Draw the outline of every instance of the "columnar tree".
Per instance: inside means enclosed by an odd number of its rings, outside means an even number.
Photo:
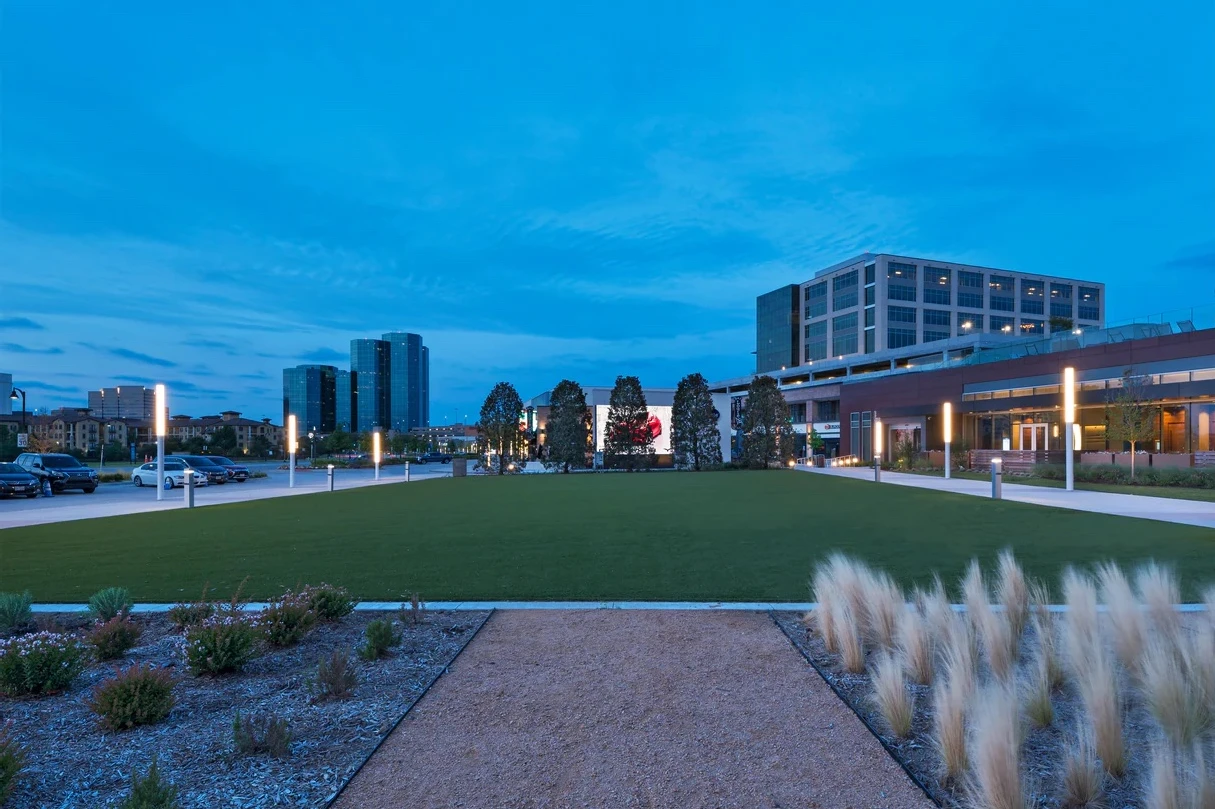
[[[650,466],[654,452],[653,437],[647,405],[639,380],[636,376],[618,376],[609,400],[609,408],[605,434],[605,452],[629,471]]]
[[[772,462],[786,462],[792,459],[794,448],[794,434],[789,407],[778,387],[777,380],[770,376],[762,375],[755,378],[749,388],[743,416],[743,457],[751,468],[765,468]]]
[[[1150,441],[1155,438],[1160,408],[1151,404],[1148,390],[1149,378],[1133,374],[1130,368],[1123,372],[1121,388],[1107,402],[1106,410],[1107,436],[1111,441],[1129,443],[1131,451],[1131,479],[1134,480],[1136,448],[1139,443]]]
[[[498,382],[486,398],[480,410],[480,426],[488,447],[497,450],[499,457],[499,474],[503,474],[509,458],[513,456],[520,444],[520,416],[523,410],[522,400],[513,385],[507,382]]]
[[[591,416],[582,387],[572,380],[563,380],[553,389],[550,399],[550,409],[547,421],[544,464],[549,468],[558,468],[567,474],[571,466],[585,468],[591,433]]]
[[[672,439],[676,465],[700,471],[704,467],[718,466],[722,463],[721,438],[718,426],[718,414],[713,405],[712,397],[704,377],[697,372],[683,378],[678,384],[674,398],[672,417]]]

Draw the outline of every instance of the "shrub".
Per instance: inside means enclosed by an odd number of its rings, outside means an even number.
[[[0,726],[0,807],[9,798],[15,789],[19,774],[24,764],[24,754],[10,734],[8,725]]]
[[[1025,803],[1020,771],[1020,732],[1017,701],[1013,690],[1002,684],[987,689],[975,702],[970,751],[971,776],[968,788],[973,804],[988,809],[1024,809]]]
[[[201,625],[204,621],[214,615],[216,609],[214,604],[203,601],[189,603],[179,603],[170,608],[168,615],[173,624],[180,629],[187,629]]]
[[[289,593],[280,598],[270,601],[266,609],[262,611],[257,620],[270,644],[279,647],[293,646],[316,624],[317,614],[312,610],[311,599],[306,593]]]
[[[0,640],[0,692],[10,696],[55,694],[69,687],[87,663],[86,649],[78,639],[67,634],[47,632],[38,632],[6,640]]]
[[[289,757],[291,736],[286,720],[271,714],[255,715],[243,719],[238,710],[233,721],[233,737],[235,749],[240,753],[246,755],[266,754],[280,759]]]
[[[95,593],[89,600],[89,610],[93,616],[103,621],[109,621],[118,616],[128,614],[133,604],[129,592],[126,588],[118,587],[109,587]]]
[[[363,660],[372,661],[387,655],[389,648],[400,643],[401,635],[394,630],[393,622],[386,619],[377,619],[370,622],[365,628],[365,642],[358,652]]]
[[[408,622],[415,626],[420,624],[425,620],[426,614],[426,610],[425,603],[420,599],[420,595],[415,592],[410,597],[408,608],[402,607],[402,623],[406,623],[406,617],[408,617]]]
[[[136,644],[141,634],[140,628],[126,616],[118,616],[103,623],[98,623],[88,635],[88,641],[93,646],[97,659],[103,661],[115,659],[123,655]]]
[[[257,642],[262,633],[252,620],[241,612],[227,609],[207,619],[200,625],[186,631],[185,646],[188,667],[195,674],[218,674],[240,670],[255,656]]]
[[[154,724],[167,717],[175,703],[172,676],[165,670],[135,664],[95,687],[88,706],[101,717],[102,725],[113,732],[128,729],[140,725]]]
[[[898,738],[905,738],[910,735],[914,709],[914,702],[907,689],[903,678],[902,665],[890,654],[884,651],[878,659],[873,676],[874,700],[883,718],[893,735]]]
[[[32,595],[27,591],[21,594],[11,593],[0,593],[0,631],[10,631],[23,628],[32,621]]]
[[[313,684],[314,696],[314,701],[329,699],[341,699],[349,697],[357,683],[357,674],[350,666],[349,659],[338,651],[334,651],[329,658],[321,660],[318,666],[317,674]]]
[[[146,776],[142,778],[135,772],[132,773],[132,789],[128,797],[118,805],[118,809],[181,809],[177,799],[177,789],[170,783],[161,779],[156,759],[154,759]]]
[[[334,621],[346,616],[352,612],[357,601],[345,588],[337,587],[322,583],[318,586],[304,588],[301,593],[306,594],[310,601],[310,606],[320,620],[329,621]]]
[[[1086,729],[1081,725],[1078,729],[1076,740],[1067,746],[1060,804],[1063,809],[1099,809],[1105,806],[1104,776],[1094,751],[1091,737]]]
[[[1055,714],[1051,696],[1051,674],[1048,661],[1042,656],[1041,646],[1025,683],[1025,711],[1032,724],[1039,729],[1047,727],[1054,723]]]

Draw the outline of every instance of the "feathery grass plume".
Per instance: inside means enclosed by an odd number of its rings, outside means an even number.
[[[1073,676],[1079,678],[1086,669],[1087,657],[1091,650],[1100,645],[1097,618],[1097,595],[1096,588],[1091,578],[1069,566],[1063,574],[1063,588],[1067,611],[1064,623],[1064,649],[1066,665]]]
[[[1183,651],[1176,648],[1166,639],[1154,636],[1141,660],[1144,696],[1149,709],[1170,742],[1179,748],[1191,745],[1202,732],[1206,724],[1206,713],[1201,691],[1192,684],[1187,674]]]
[[[902,611],[899,619],[898,642],[898,651],[908,675],[913,682],[922,685],[932,685],[934,673],[934,653],[933,642],[928,630],[926,619],[918,610],[911,609]]]
[[[1014,675],[1017,655],[1017,641],[1014,637],[1008,616],[995,613],[988,600],[988,593],[977,560],[972,560],[963,582],[964,597],[971,622],[978,631],[987,661],[993,675],[1003,681]]]
[[[1064,674],[1059,655],[1055,622],[1049,608],[1049,593],[1041,582],[1034,581],[1030,587],[1031,614],[1037,645],[1037,654],[1045,663],[1052,689],[1061,688],[1064,682]]]
[[[832,623],[845,668],[849,673],[862,673],[865,668],[865,655],[859,628],[851,606],[847,599],[839,599],[832,604],[833,612]]]
[[[1065,753],[1064,773],[1061,785],[1060,806],[1064,809],[1106,809],[1104,775],[1094,752],[1090,731],[1078,722],[1076,739],[1068,741]]]
[[[851,559],[841,553],[836,552],[830,555],[827,562],[830,579],[834,582],[837,595],[848,602],[855,621],[862,627],[867,623],[867,594],[866,581],[872,574],[862,562]]]
[[[895,648],[899,618],[906,609],[903,592],[886,573],[872,573],[866,578],[868,624],[867,628],[869,639],[874,643],[888,650]]]
[[[1112,623],[1116,654],[1123,667],[1132,674],[1137,674],[1146,636],[1146,627],[1143,613],[1127,578],[1119,567],[1112,562],[1103,564],[1098,568],[1098,577],[1103,601],[1107,606]]]
[[[828,568],[821,564],[816,569],[812,579],[813,600],[817,602],[817,607],[813,610],[811,615],[823,639],[827,651],[833,654],[838,653],[838,646],[833,629],[832,617],[834,601],[839,598]]]
[[[914,702],[906,687],[901,664],[891,653],[883,651],[879,655],[872,678],[875,703],[892,734],[898,738],[905,738],[910,735],[914,709]]]
[[[1144,793],[1144,809],[1183,809],[1181,794],[1181,786],[1178,779],[1175,757],[1171,747],[1166,744],[1157,743],[1152,746],[1151,766]]]
[[[1212,809],[1215,805],[1215,771],[1210,764],[1211,756],[1203,743],[1197,743],[1192,747],[1191,764],[1189,768],[1190,777],[1186,787],[1186,805],[1195,809]]]
[[[1215,724],[1215,635],[1208,631],[1198,631],[1183,647],[1183,651],[1187,680],[1198,696],[1203,714],[1203,725],[1208,728]]]
[[[1050,680],[1050,673],[1047,662],[1039,651],[1023,685],[1025,713],[1036,728],[1047,728],[1054,722],[1055,714],[1051,694],[1052,688]]]
[[[968,753],[970,768],[967,790],[972,805],[984,809],[1026,809],[1020,765],[1021,733],[1017,698],[1014,689],[1003,683],[986,687],[973,701]]]
[[[1081,671],[1077,674],[1076,681],[1086,715],[1093,733],[1094,746],[1105,770],[1117,778],[1125,772],[1126,756],[1122,723],[1122,699],[1114,663],[1110,654],[1100,642],[1096,641],[1091,644],[1087,652],[1088,658]]]
[[[1150,562],[1137,569],[1135,580],[1140,599],[1146,606],[1149,617],[1155,630],[1171,640],[1176,640],[1180,631],[1180,617],[1175,607],[1181,600],[1179,588],[1175,576],[1171,570],[1154,562]]]
[[[978,631],[982,631],[979,625],[980,616],[990,609],[988,591],[977,559],[972,559],[969,564],[965,575],[961,583],[963,598],[969,619]]]
[[[1206,610],[1206,617],[1207,625],[1209,630],[1215,630],[1215,585],[1211,585],[1204,589],[1203,594],[1203,599]]]
[[[933,742],[940,760],[940,775],[943,782],[955,781],[963,776],[967,765],[966,712],[974,687],[972,671],[958,670],[957,675],[938,677],[933,692],[934,707],[933,716]]]
[[[1029,588],[1024,572],[1010,550],[1006,549],[998,555],[998,577],[996,587],[996,593],[999,601],[1004,607],[1011,628],[1014,643],[1019,643],[1028,619],[1029,599]]]

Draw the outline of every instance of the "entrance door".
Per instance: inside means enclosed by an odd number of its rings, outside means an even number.
[[[1047,423],[1032,423],[1021,425],[1021,449],[1035,452],[1047,450]]]

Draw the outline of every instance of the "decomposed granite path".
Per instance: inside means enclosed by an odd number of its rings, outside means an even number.
[[[438,808],[546,809],[623,807],[845,809],[929,807],[933,806],[799,654],[765,613],[594,611],[508,611],[496,613],[449,670],[386,741],[335,804],[341,809]]]

